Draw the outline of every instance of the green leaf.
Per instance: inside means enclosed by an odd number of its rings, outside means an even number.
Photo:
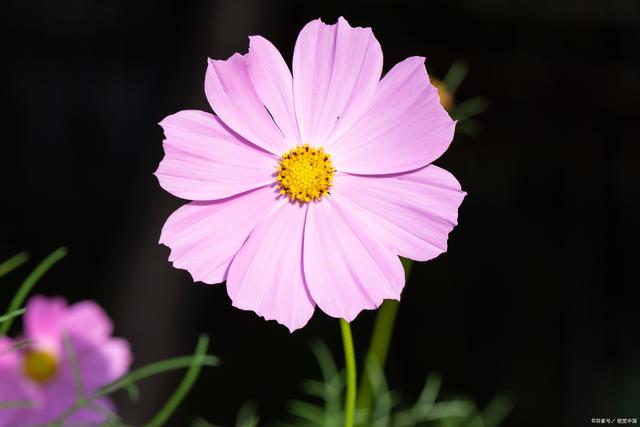
[[[187,368],[191,366],[197,361],[203,366],[217,366],[221,363],[217,357],[210,355],[199,356],[195,355],[191,356],[186,356],[178,357],[157,362],[148,365],[131,372],[111,383],[101,388],[96,395],[99,397],[107,395],[134,384],[139,381],[158,374],[173,370]]]
[[[236,423],[236,427],[257,427],[259,420],[257,416],[257,412],[255,404],[251,402],[245,402],[239,409],[238,415]]]
[[[443,80],[445,87],[453,94],[455,94],[468,72],[468,66],[465,61],[461,60],[456,60],[451,66],[449,70]]]
[[[328,381],[338,375],[338,370],[335,361],[332,356],[327,346],[324,342],[320,341],[315,341],[312,345],[312,350],[316,357],[321,369],[324,380]]]
[[[456,133],[458,133],[473,137],[478,135],[481,130],[481,126],[479,122],[475,120],[471,119],[466,119],[463,121],[459,121],[455,128]]]
[[[28,260],[30,255],[25,251],[24,251],[16,255],[1,263],[0,264],[0,278],[17,268]]]
[[[512,410],[514,406],[514,402],[512,398],[504,394],[502,394],[495,397],[484,410],[483,413],[484,423],[485,427],[495,427],[502,423],[502,422]]]
[[[22,308],[24,309],[19,309],[7,314],[0,316],[0,323],[3,323],[7,321],[16,317],[20,316],[26,312],[26,309]]]
[[[436,373],[431,373],[427,378],[425,385],[421,394],[418,400],[418,404],[433,404],[436,400],[438,396],[441,386],[441,376]]]
[[[26,278],[21,285],[11,301],[7,313],[7,315],[17,310],[23,305],[24,301],[33,287],[46,272],[55,264],[67,254],[67,249],[64,247],[60,247],[44,259]],[[1,324],[0,325],[0,337],[4,337],[10,329],[14,318],[11,318]]]
[[[159,427],[165,424],[169,418],[188,393],[197,379],[202,367],[205,363],[207,357],[206,354],[208,347],[209,340],[207,336],[201,335],[198,341],[191,364],[181,382],[162,408],[158,412],[144,427]]]
[[[478,96],[465,101],[455,105],[451,111],[451,116],[452,118],[461,122],[470,118],[476,115],[484,112],[488,110],[490,105],[489,101],[486,97],[482,96]]]
[[[324,413],[323,408],[311,403],[299,400],[295,400],[289,403],[289,412],[294,415],[308,421],[314,422],[318,422],[324,418]]]

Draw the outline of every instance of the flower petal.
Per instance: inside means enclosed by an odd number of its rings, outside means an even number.
[[[226,125],[245,138],[264,149],[278,156],[288,149],[284,136],[261,101],[252,83],[249,71],[249,65],[250,59],[248,55],[235,54],[227,60],[209,60],[205,81],[205,92],[208,100],[214,111]]]
[[[89,394],[101,387],[115,380],[128,371],[132,360],[131,352],[128,343],[122,338],[106,338],[98,342],[87,338],[87,332],[83,335],[69,335],[76,362],[85,388]],[[66,350],[61,359],[61,366],[56,381],[65,381],[73,385],[74,368],[69,359],[70,354]]]
[[[335,167],[341,171],[360,174],[387,174],[404,172],[420,168],[434,161],[444,153],[452,141],[455,125],[439,102],[437,91],[430,83],[424,64],[424,58],[411,57],[394,66],[380,82],[376,95],[369,108],[349,130],[330,147]]]
[[[233,261],[230,268],[227,283],[227,291],[235,307],[253,311],[267,320],[275,320],[293,331],[305,325],[313,314],[315,305],[308,292],[302,273],[302,251],[305,217],[307,209],[306,205],[294,204],[281,199],[278,205],[260,222]]]
[[[198,111],[182,111],[167,117],[160,123],[165,133],[164,147],[165,155],[155,173],[162,187],[169,192],[181,198],[192,200],[213,200],[227,197],[256,188],[274,181],[273,174],[277,160],[269,154],[251,145],[245,140],[225,127],[219,118],[209,113]]]
[[[458,209],[466,193],[461,190],[459,183],[452,174],[434,165],[430,165],[416,171],[394,176],[358,176],[343,174],[336,176],[332,190],[332,195],[340,198],[349,211],[360,218],[363,224],[376,230],[376,235],[399,255],[413,260],[424,261],[434,258],[447,250],[448,233],[457,225]]]
[[[32,410],[24,408],[28,401],[35,404],[41,400],[41,395],[40,390],[31,383],[23,373],[21,363],[20,353],[12,346],[16,344],[12,339],[5,337],[0,338],[0,402],[7,406],[0,408],[0,427],[32,426],[24,420]]]
[[[273,119],[285,138],[287,146],[292,148],[300,144],[300,139],[293,101],[293,85],[291,71],[277,49],[267,40],[259,36],[251,36],[248,58],[249,75],[259,98],[270,113]]]
[[[70,334],[84,336],[91,341],[101,341],[110,337],[113,331],[113,323],[102,308],[95,301],[85,300],[76,303],[70,306],[67,313],[65,321],[65,328]]]
[[[115,406],[111,399],[107,397],[93,399],[93,407],[83,408],[77,411],[67,418],[69,426],[83,427],[88,427],[98,425],[103,425],[107,419],[106,414],[110,412],[115,413]],[[101,409],[96,408],[101,406]]]
[[[339,198],[333,194],[320,202],[311,204],[308,211],[304,239],[304,274],[311,296],[321,309],[331,316],[352,321],[362,309],[376,309],[385,299],[399,299],[404,283],[404,272],[399,258],[387,247],[378,240],[354,218],[347,217],[340,204]]]
[[[342,16],[335,25],[326,25],[320,19],[309,22],[300,32],[295,46],[292,65],[293,71],[293,89],[296,113],[302,141],[316,146],[325,145],[348,129],[353,123],[367,108],[374,95],[381,75],[383,59],[381,47],[370,28],[352,28]]]
[[[162,230],[159,242],[171,248],[169,259],[175,267],[187,270],[192,276],[194,281],[200,281],[211,284],[223,282],[227,276],[227,271],[232,260],[260,219],[273,207],[277,195],[272,187],[267,186],[226,199],[208,202],[193,202],[178,209],[168,218]]]
[[[35,345],[39,347],[44,347],[59,355],[63,350],[61,346],[61,335],[67,315],[67,304],[64,298],[49,298],[39,295],[35,295],[28,300],[24,317],[24,327],[25,337],[35,341]]]

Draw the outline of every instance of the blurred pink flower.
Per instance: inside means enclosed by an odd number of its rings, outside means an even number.
[[[227,282],[227,290],[234,306],[280,322],[292,331],[305,325],[318,305],[326,314],[352,321],[362,309],[376,309],[384,299],[399,299],[405,279],[398,255],[419,261],[430,260],[446,250],[448,234],[457,223],[457,211],[465,194],[454,176],[431,163],[446,151],[453,137],[455,124],[439,103],[437,91],[430,83],[422,57],[411,57],[397,64],[381,79],[383,57],[381,48],[370,28],[352,28],[343,17],[332,26],[315,19],[302,29],[295,46],[291,72],[277,49],[261,36],[251,36],[247,55],[234,54],[227,60],[209,60],[205,81],[205,94],[216,115],[200,111],[182,111],[163,119],[165,155],[155,174],[164,190],[191,201],[172,214],[165,224],[159,241],[171,248],[170,259],[175,267],[188,270],[195,281],[210,283]]]
[[[0,338],[0,404],[14,408],[8,409],[0,407],[0,427],[30,426],[50,423],[73,405],[77,401],[76,386],[74,379],[74,366],[80,376],[85,396],[89,396],[102,387],[128,372],[132,357],[126,340],[112,337],[112,323],[102,309],[92,301],[83,301],[70,306],[61,298],[49,298],[34,296],[29,300],[24,320],[24,338],[32,343],[18,350],[12,348],[13,341],[8,338]],[[97,425],[106,419],[105,412],[101,412],[97,408],[80,410],[67,419],[69,425]],[[107,411],[113,411],[113,406],[109,398],[99,398],[94,403]],[[78,365],[73,364],[68,349],[70,345]]]

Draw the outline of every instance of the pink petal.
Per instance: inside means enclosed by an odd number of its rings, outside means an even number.
[[[270,113],[278,127],[284,135],[288,147],[294,147],[300,144],[300,139],[293,101],[293,86],[291,73],[289,68],[277,49],[267,40],[259,36],[252,36],[250,40],[250,45],[248,57],[249,76],[259,98]]]
[[[0,402],[34,401],[38,401],[40,397],[38,392],[26,379],[22,373],[21,360],[18,352],[10,347],[15,343],[10,338],[4,337],[0,339]],[[22,425],[23,420],[28,411],[27,409],[14,407],[16,408],[6,408],[0,409],[0,427],[14,427]]]
[[[227,60],[210,60],[205,79],[205,92],[208,100],[214,111],[227,126],[253,143],[274,154],[279,156],[288,149],[285,137],[272,118],[260,99],[252,83],[249,71],[249,64],[252,59],[247,55],[234,54]]]
[[[336,176],[332,190],[332,196],[339,198],[342,204],[365,225],[375,231],[377,236],[401,256],[420,261],[425,261],[433,258],[446,251],[448,235],[457,223],[458,209],[466,193],[461,190],[460,185],[454,176],[445,170],[433,165],[429,165],[419,170],[400,175],[386,176],[357,176],[345,174]]]
[[[293,58],[293,89],[296,112],[302,141],[316,146],[325,145],[346,131],[365,111],[374,95],[381,75],[383,59],[381,47],[370,28],[352,28],[342,16],[335,25],[327,25],[318,19],[307,24],[299,34],[295,47]]]
[[[62,414],[76,402],[76,389],[73,381],[61,381],[59,376],[43,385],[37,387],[41,393],[38,407],[27,411],[25,419],[22,420],[22,426],[30,426],[46,424],[50,423]]]
[[[111,320],[100,306],[93,301],[85,300],[74,304],[69,307],[64,324],[66,331],[73,335],[80,335],[93,342],[97,341],[101,341],[109,337],[112,333],[113,329],[113,325]]]
[[[71,336],[70,341],[84,386],[88,393],[95,391],[99,388],[117,379],[127,372],[130,366],[132,358],[129,346],[125,340],[118,338],[107,339],[100,343],[90,342],[79,336]],[[73,366],[70,361],[69,354],[66,349],[60,360],[61,365],[55,381],[61,381],[66,383],[73,384]]]
[[[191,200],[213,200],[227,197],[265,185],[274,181],[273,175],[277,163],[277,159],[249,143],[225,127],[219,118],[211,114],[199,111],[181,111],[164,119],[161,123],[166,137],[164,144],[165,155],[155,174],[163,188],[176,196]]]
[[[13,348],[14,342],[11,338],[7,337],[0,337],[0,371],[4,376],[6,372],[13,370],[19,360],[18,357],[18,352]]]
[[[170,260],[176,268],[185,269],[192,275],[194,281],[201,281],[207,283],[219,283],[226,280],[229,265],[257,223],[275,204],[277,195],[273,187],[266,186],[253,191],[222,200],[207,202],[195,202],[182,206],[170,216],[163,227],[159,242],[171,248]]]
[[[82,301],[70,306],[64,323],[64,329],[69,335],[77,357],[83,379],[88,389],[92,385],[97,388],[116,379],[128,371],[132,360],[132,355],[127,341],[120,338],[112,338],[113,325],[111,320],[100,306],[92,301]]]
[[[102,412],[94,407],[84,408],[76,412],[68,418],[69,423],[69,427],[73,426],[82,427],[86,426],[87,427],[100,425],[106,421],[107,419],[105,412],[115,412],[115,406],[110,398],[106,397],[94,400],[93,404],[102,407]]]
[[[315,305],[308,292],[302,273],[302,252],[304,225],[307,207],[292,203],[281,199],[278,204],[257,226],[232,263],[227,282],[227,291],[235,307],[253,311],[267,320],[275,320],[293,331],[305,325],[313,313]]]
[[[349,321],[353,320],[361,310],[377,308],[384,299],[399,299],[404,283],[404,272],[399,258],[375,237],[376,230],[364,227],[357,218],[347,216],[340,205],[340,199],[333,194],[318,203],[311,204],[308,211],[304,239],[304,274],[312,298],[324,312],[334,317],[343,318]]]
[[[434,161],[444,153],[452,141],[455,125],[441,105],[435,88],[430,84],[424,64],[424,58],[411,57],[394,66],[380,82],[376,95],[370,107],[348,131],[330,147],[335,167],[341,171],[360,174],[386,174],[404,172],[420,168]]]
[[[62,350],[61,345],[61,332],[65,322],[67,313],[67,304],[64,298],[49,298],[37,295],[31,297],[28,301],[26,307],[26,312],[24,316],[24,325],[25,337],[35,341],[35,346],[43,346],[57,354]]]

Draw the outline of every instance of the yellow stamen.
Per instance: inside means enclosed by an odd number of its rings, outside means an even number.
[[[58,362],[55,356],[50,352],[42,350],[33,350],[25,354],[24,363],[23,365],[24,371],[30,378],[39,383],[44,383],[51,379],[56,373],[58,369]]]
[[[319,200],[324,196],[328,196],[328,191],[331,186],[335,170],[332,165],[330,155],[324,152],[323,147],[317,148],[305,144],[295,148],[284,154],[279,161],[277,183],[281,195],[287,195],[291,202],[298,201],[304,203],[308,203],[313,200]]]

